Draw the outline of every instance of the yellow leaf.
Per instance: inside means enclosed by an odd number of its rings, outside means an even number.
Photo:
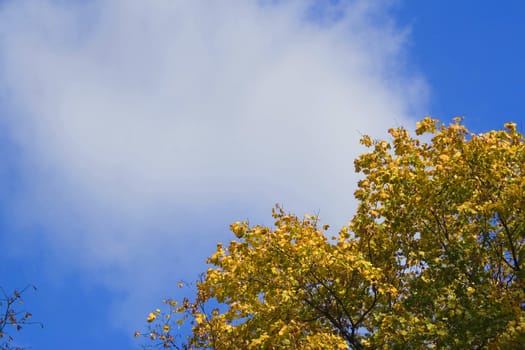
[[[157,317],[155,313],[152,312],[148,314],[147,321],[149,323],[153,322],[156,318]]]

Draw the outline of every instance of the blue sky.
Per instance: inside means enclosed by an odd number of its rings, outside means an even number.
[[[131,333],[144,324],[145,315],[166,296],[177,296],[176,280],[193,280],[217,242],[229,239],[227,228],[232,221],[248,219],[253,223],[269,223],[271,206],[278,201],[293,213],[316,212],[335,228],[347,223],[356,205],[351,196],[356,182],[352,159],[364,150],[357,144],[361,132],[384,137],[389,126],[411,126],[428,113],[445,121],[462,114],[468,127],[478,132],[501,127],[506,120],[523,124],[524,58],[525,6],[521,2],[393,1],[368,2],[330,1],[229,1],[223,2],[158,0],[68,1],[48,0],[30,1],[0,0],[0,193],[0,285],[7,289],[36,284],[37,292],[27,291],[25,306],[46,328],[30,327],[15,335],[19,344],[37,349],[59,348],[94,349],[139,348]]]

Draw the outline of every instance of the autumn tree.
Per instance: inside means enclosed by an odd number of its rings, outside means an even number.
[[[0,350],[21,350],[23,349],[13,344],[14,340],[14,333],[21,330],[25,325],[37,323],[42,326],[41,323],[31,321],[32,314],[21,308],[23,301],[22,296],[30,287],[34,290],[36,290],[35,286],[28,286],[21,290],[15,290],[9,294],[0,286]]]
[[[448,126],[428,117],[417,124],[415,137],[403,128],[390,129],[390,140],[373,140],[366,135],[360,142],[370,149],[355,161],[356,170],[364,175],[355,194],[359,207],[349,226],[330,239],[316,216],[296,217],[278,207],[273,211],[274,227],[250,226],[244,221],[230,225],[235,237],[228,245],[218,244],[216,252],[207,260],[210,266],[197,283],[194,298],[179,301],[165,299],[166,309],[153,311],[148,317],[149,330],[142,333],[150,339],[149,345],[178,349],[416,349],[429,348],[452,349],[521,349],[525,343],[525,175],[525,140],[513,123],[506,124],[504,130],[477,134],[469,132],[458,117]]]

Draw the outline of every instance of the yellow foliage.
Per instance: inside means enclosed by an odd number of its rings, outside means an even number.
[[[156,314],[152,312],[153,313],[149,313],[147,318],[147,322],[149,323],[153,322],[156,318]]]
[[[325,235],[328,225],[320,225],[318,216],[307,215],[301,219],[277,207],[272,211],[274,227],[250,226],[245,222],[236,222],[229,226],[236,239],[224,245],[220,244],[207,262],[212,265],[196,284],[197,292],[194,300],[166,301],[174,318],[165,318],[173,325],[158,324],[152,333],[166,348],[261,349],[415,349],[429,348],[460,349],[484,348],[497,349],[519,349],[525,341],[525,273],[525,142],[514,123],[507,123],[504,131],[492,131],[482,134],[471,134],[457,117],[448,127],[427,116],[416,125],[416,138],[403,128],[390,129],[391,141],[362,138],[361,143],[370,149],[355,161],[356,170],[364,174],[355,194],[359,206],[349,226],[341,229],[333,241],[329,241]],[[171,332],[188,323],[193,331],[178,344]],[[160,313],[150,313],[146,321],[153,322]],[[432,137],[421,139],[417,136],[427,133]]]

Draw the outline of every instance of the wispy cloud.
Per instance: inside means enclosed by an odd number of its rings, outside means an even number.
[[[169,279],[193,276],[197,269],[191,265],[203,260],[217,240],[225,239],[227,226],[232,220],[249,218],[253,222],[268,221],[267,215],[275,202],[284,203],[285,208],[298,213],[319,211],[325,220],[340,226],[350,219],[355,206],[352,197],[356,176],[353,172],[353,158],[363,150],[357,145],[361,133],[382,134],[387,127],[406,123],[409,118],[421,116],[425,94],[424,82],[404,65],[404,32],[389,21],[386,5],[374,6],[367,1],[344,2],[329,8],[328,2],[192,1],[142,0],[82,1],[8,1],[0,6],[0,91],[5,102],[2,127],[20,153],[16,166],[21,181],[11,195],[11,216],[18,224],[17,239],[30,226],[75,269],[102,276],[101,282],[129,292],[129,298],[136,301],[161,289],[158,274],[164,266],[171,266]]]

